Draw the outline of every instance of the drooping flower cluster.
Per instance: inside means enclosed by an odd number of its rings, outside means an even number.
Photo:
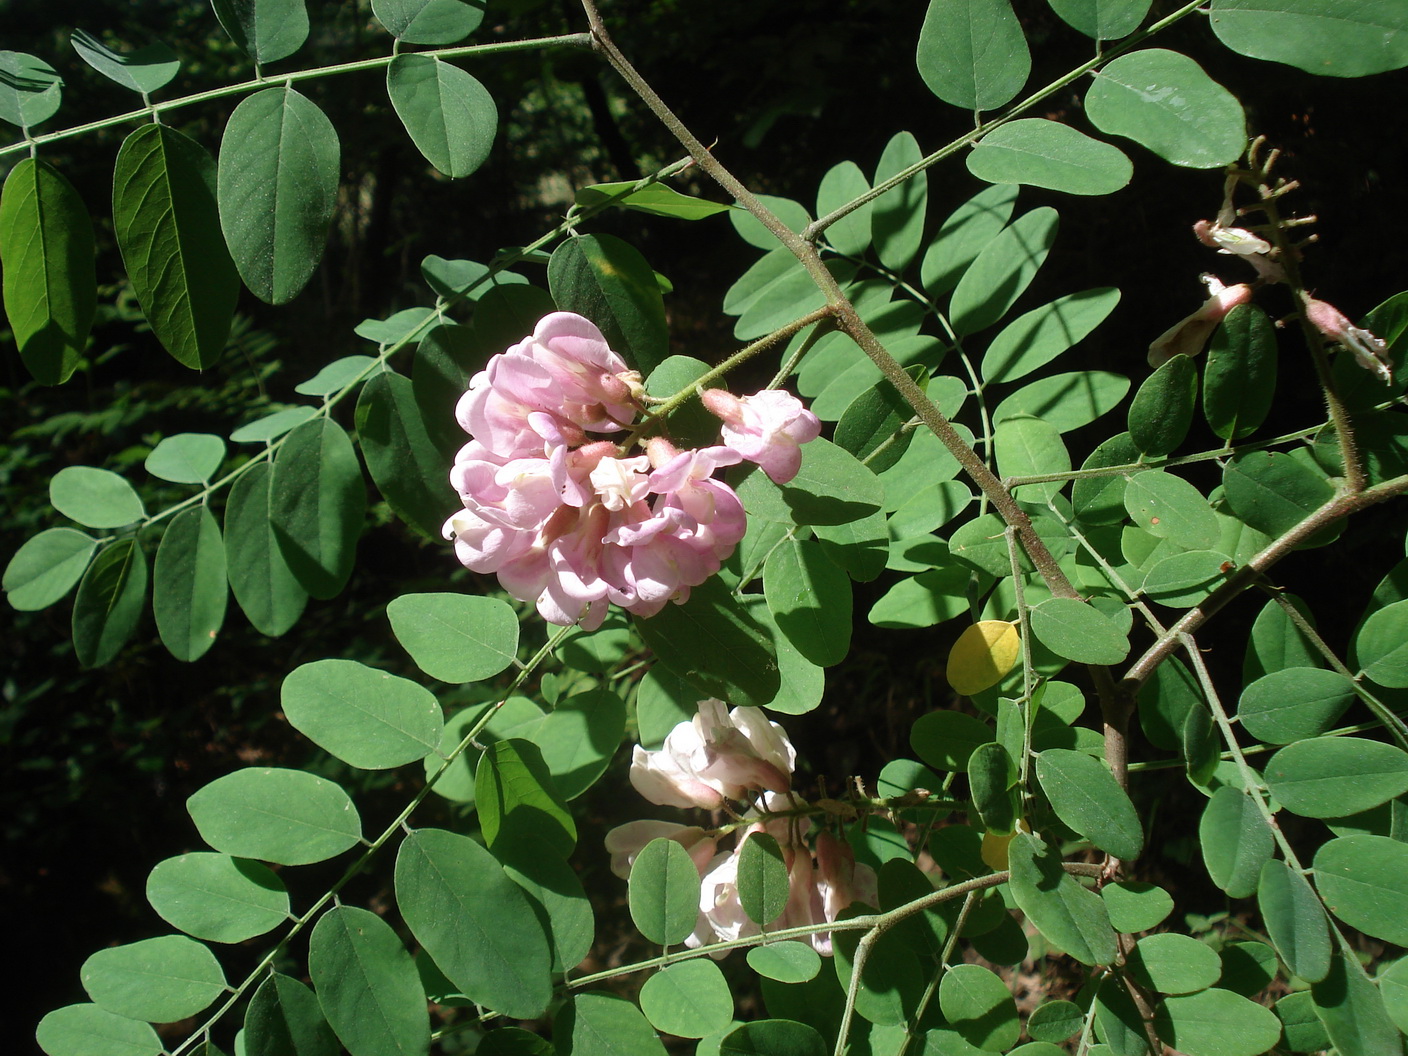
[[[685,942],[692,948],[760,933],[759,925],[744,913],[737,888],[738,855],[749,837],[764,832],[777,839],[789,877],[789,899],[778,921],[769,922],[769,930],[827,924],[854,901],[877,905],[877,876],[869,866],[856,863],[851,847],[825,830],[816,834],[814,851],[807,843],[811,824],[805,815],[809,805],[789,790],[796,754],[783,729],[754,707],[729,710],[721,700],[701,700],[695,719],[676,725],[657,752],[635,749],[630,775],[633,786],[649,801],[663,805],[717,808],[757,792],[757,798],[741,817],[749,823],[738,832],[735,846],[719,852],[719,837],[700,827],[662,821],[637,821],[612,829],[605,841],[613,873],[627,880],[636,857],[649,841],[663,837],[680,843],[689,853],[701,875],[700,911],[693,934]],[[831,933],[819,930],[809,937],[814,948],[825,956],[831,954]]]
[[[450,478],[464,505],[444,526],[461,562],[475,572],[496,573],[505,589],[520,600],[534,602],[543,618],[552,623],[597,628],[613,603],[641,616],[653,615],[671,601],[686,601],[690,590],[717,572],[746,531],[742,502],[728,485],[712,477],[716,469],[747,459],[761,462],[775,481],[786,481],[797,471],[796,444],[817,435],[820,423],[790,394],[769,391],[736,402],[762,401],[768,411],[751,423],[741,423],[727,444],[680,451],[661,435],[650,438],[634,455],[600,435],[626,432],[640,408],[641,382],[590,321],[570,312],[545,315],[530,336],[494,358],[471,381],[457,408],[457,419],[472,438],[458,453]]]

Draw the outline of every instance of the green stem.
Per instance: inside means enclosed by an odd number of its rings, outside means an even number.
[[[572,628],[564,626],[554,634],[523,667],[497,703],[486,710],[427,780],[422,788],[332,886],[304,913],[295,919],[291,927],[218,1008],[183,1042],[171,1051],[171,1056],[179,1056],[201,1040],[261,978],[288,946],[289,942],[314,920],[325,907],[336,899],[341,889],[366,866],[381,849],[403,826],[414,811],[463,752],[467,750],[507,700],[513,695]]]
[[[915,175],[974,142],[995,128],[1015,118],[1107,62],[1131,49],[1204,6],[1206,0],[1193,0],[1166,17],[1128,38],[1017,103],[1001,116],[979,124],[970,132],[958,138],[855,199],[808,225],[802,232],[802,238],[812,243],[829,226],[860,207],[898,186]]]
[[[29,140],[0,148],[0,157],[28,148],[30,144],[41,145],[144,119],[151,115],[152,120],[158,120],[161,114],[221,98],[249,93],[269,86],[269,81],[257,76],[250,80],[143,107],[136,110],[50,133],[34,136]],[[557,36],[487,44],[430,49],[416,54],[444,59],[536,49],[559,46],[590,47],[589,34],[579,33]],[[281,75],[279,81],[290,84],[311,79],[383,68],[389,65],[396,55],[388,55],[370,59],[332,65]]]

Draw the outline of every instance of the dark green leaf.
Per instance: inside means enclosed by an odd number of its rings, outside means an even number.
[[[1120,301],[1119,289],[1102,287],[1064,296],[1026,313],[1009,323],[993,340],[983,355],[981,367],[984,380],[994,383],[1018,380],[1055,358],[1082,340],[1104,320]]]
[[[1290,668],[1306,668],[1316,666],[1320,661],[1319,654],[1292,621],[1276,600],[1268,600],[1252,625],[1243,666],[1243,683],[1248,686],[1268,673]],[[1302,614],[1313,628],[1315,624],[1314,617],[1303,600],[1290,593],[1282,596]]]
[[[296,623],[306,604],[308,595],[290,570],[279,549],[270,518],[271,467],[266,461],[254,465],[237,479],[232,487],[225,513],[224,530],[229,581],[236,599],[254,627],[263,634],[278,638]]]
[[[741,706],[764,706],[776,696],[780,685],[775,647],[767,634],[716,577],[692,589],[688,601],[681,605],[670,605],[652,618],[634,621],[644,641],[662,663],[705,693]]]
[[[222,26],[240,48],[258,63],[269,63],[287,57],[297,51],[307,38],[310,27],[304,0],[211,0]]]
[[[668,330],[662,296],[652,268],[635,247],[611,235],[588,235],[566,240],[553,254],[547,271],[552,296],[560,310],[574,312],[588,318],[599,327],[609,344],[640,372],[647,375],[668,356]]]
[[[1408,945],[1408,845],[1388,837],[1368,834],[1337,838],[1322,845],[1315,855],[1314,866],[1316,885],[1328,909],[1346,923],[1369,935],[1400,946]],[[1315,977],[1297,973],[1313,982]]]
[[[1268,743],[1283,744],[1314,737],[1330,729],[1355,699],[1354,685],[1339,673],[1318,668],[1288,667],[1264,676],[1243,689],[1237,716],[1248,733]]]
[[[0,261],[3,265],[3,300],[13,337],[28,371],[42,384],[57,385],[67,380],[80,363],[96,309],[95,247],[91,220],[77,191],[59,171],[40,159],[26,158],[15,165],[6,179],[0,201]]]
[[[960,964],[952,967],[941,977],[938,994],[940,1007],[950,1026],[971,1044],[987,1051],[1000,1052],[1013,1047],[1021,1034],[1021,1027],[1012,993],[1001,979],[988,969],[976,964]]]
[[[396,859],[395,884],[397,903],[411,932],[441,970],[472,1001],[514,1019],[533,1019],[544,1013],[551,998],[551,954],[546,937],[526,895],[488,851],[474,840],[439,829],[420,829],[406,836]]]
[[[849,577],[826,557],[818,543],[793,539],[771,551],[764,568],[764,589],[769,609],[784,635],[806,659],[819,666],[831,666],[843,660],[849,650],[851,631],[851,586]]]
[[[676,219],[697,220],[731,210],[729,205],[682,194],[662,183],[651,184],[639,190],[631,191],[637,181],[596,184],[581,188],[576,193],[575,200],[580,206],[591,207],[606,202],[613,205],[652,215]]]
[[[1103,762],[1078,751],[1048,748],[1037,756],[1037,776],[1057,815],[1064,823],[1116,858],[1131,860],[1138,857],[1143,847],[1142,825],[1132,803]]]
[[[1169,454],[1182,443],[1192,423],[1196,400],[1198,382],[1197,371],[1192,359],[1185,355],[1174,355],[1142,383],[1132,400],[1128,415],[1129,433],[1136,447],[1146,456],[1159,456]]]
[[[1051,6],[1061,18],[1078,31],[1098,40],[1115,40],[1126,36],[1135,30],[1148,12],[1151,0],[1049,0]]]
[[[670,414],[668,427],[670,436],[678,448],[689,446],[706,447],[718,441],[721,421],[706,409],[700,401],[691,400]],[[670,356],[651,371],[645,381],[646,391],[652,397],[669,398],[683,391],[694,392],[696,381],[713,368],[700,360],[685,356]]]
[[[640,995],[641,1011],[656,1029],[678,1037],[700,1038],[728,1029],[733,1017],[733,995],[718,966],[712,960],[701,958],[673,964],[650,976],[642,988]]]
[[[1154,1025],[1159,1037],[1188,1056],[1257,1056],[1273,1047],[1280,1038],[1280,1022],[1269,1009],[1227,990],[1209,989],[1196,994],[1169,997],[1155,1010]]]
[[[492,852],[504,866],[506,875],[525,892],[549,939],[553,954],[552,972],[557,973],[570,971],[590,952],[595,936],[595,923],[591,904],[573,867],[567,860],[552,854],[545,854],[529,840],[499,839]]]
[[[429,1049],[430,1031],[424,990],[411,956],[390,926],[377,915],[359,908],[340,904],[320,916],[309,940],[308,968],[320,1005],[335,1033],[353,1056],[423,1056]]]
[[[321,259],[336,201],[340,170],[340,147],[335,129],[317,105],[288,86],[263,90],[243,100],[231,115],[222,138],[219,162],[218,195],[221,226],[237,268],[246,286],[260,299],[272,304],[288,303],[307,283]]]
[[[1123,399],[1130,386],[1130,380],[1122,375],[1097,371],[1082,371],[1053,375],[1030,383],[1003,399],[992,414],[995,422],[1023,414],[1044,419],[1064,434],[1087,424],[1111,410]]]
[[[855,396],[839,420],[834,435],[835,443],[860,459],[877,474],[897,463],[904,453],[914,435],[913,431],[901,431],[901,426],[912,417],[912,410],[888,380],[884,380]],[[927,387],[928,375],[922,368],[911,368],[911,374],[923,388]]]
[[[239,278],[220,229],[214,161],[198,143],[162,124],[147,124],[127,137],[119,152],[115,168],[113,212],[116,238],[135,294],[157,339],[180,363],[198,370],[210,366],[224,349],[239,291]]]
[[[1074,194],[1101,195],[1113,193],[1129,183],[1133,170],[1130,161],[1118,148],[1090,137],[1058,121],[1042,119],[1024,119],[1003,124],[982,138],[965,160],[972,175],[991,183],[1030,185]]]
[[[70,34],[70,43],[81,58],[101,74],[122,86],[145,95],[156,91],[171,81],[179,71],[180,61],[170,47],[158,40],[128,53],[120,53],[107,47],[86,31],[78,29]]]
[[[881,262],[894,271],[902,271],[917,255],[922,243],[927,197],[927,173],[921,169],[899,186],[874,199],[871,204],[871,231],[874,249]],[[890,139],[877,165],[874,182],[877,186],[920,162],[923,154],[914,136],[907,132],[899,132]]]
[[[134,488],[122,477],[109,471],[85,466],[67,466],[54,475],[49,484],[49,500],[58,512],[88,527],[105,529],[123,527],[145,517],[145,508]]]
[[[632,865],[629,883],[629,906],[632,919],[640,933],[650,942],[666,946],[680,944],[694,929],[699,914],[700,880],[699,871],[682,845],[674,840],[656,838],[643,848]]]
[[[1203,812],[1198,829],[1204,862],[1211,881],[1233,898],[1245,898],[1255,891],[1264,865],[1273,854],[1274,840],[1270,827],[1251,796],[1237,788],[1222,786],[1215,790]]]
[[[280,703],[291,725],[329,753],[353,766],[368,769],[387,769],[420,759],[437,749],[443,727],[441,706],[430,692],[419,685],[353,661],[330,659],[300,665],[283,680]]]
[[[1354,637],[1354,657],[1367,677],[1378,684],[1392,688],[1408,688],[1408,638],[1404,635],[1408,626],[1408,600],[1388,605],[1372,613]]]
[[[207,506],[202,505],[184,510],[173,519],[163,536],[156,555],[153,585],[153,612],[163,645],[179,660],[194,661],[207,652],[212,645],[223,623],[228,597],[225,545],[218,524]]]
[[[1018,189],[1010,185],[995,185],[984,189],[955,210],[944,222],[925,253],[921,265],[921,284],[931,295],[938,297],[954,288],[969,265],[1003,228],[1012,214]]]
[[[1099,70],[1085,99],[1086,113],[1093,124],[1103,132],[1133,139],[1175,165],[1198,168],[1220,168],[1237,160],[1247,147],[1245,115],[1236,97],[1210,78],[1194,60],[1180,53],[1162,49],[1145,49],[1121,56]]]
[[[1217,982],[1222,972],[1222,964],[1217,952],[1207,944],[1191,936],[1172,933],[1148,935],[1139,940],[1126,963],[1127,969],[1136,980],[1147,989],[1166,994],[1187,994],[1203,990]]]
[[[1017,770],[1006,749],[995,741],[976,746],[969,758],[967,767],[970,795],[979,818],[988,832],[997,835],[1006,835],[1012,832],[1016,823],[1017,807],[1011,790],[1017,779]]]
[[[337,785],[305,771],[265,767],[239,770],[207,784],[187,799],[187,808],[203,839],[215,849],[227,854],[291,866],[322,861],[341,853],[361,840],[361,821],[348,795]]]
[[[351,575],[365,511],[365,490],[356,453],[344,429],[325,416],[297,427],[283,442],[274,463],[270,491],[270,523],[284,561],[306,591],[315,598],[330,598],[339,593]]]
[[[458,43],[475,30],[482,22],[485,6],[482,0],[373,0],[372,9],[376,17],[397,39],[406,43],[425,45],[445,45]]]
[[[1279,750],[1266,765],[1265,777],[1270,791],[1285,809],[1305,817],[1329,818],[1344,817],[1376,806],[1408,791],[1408,754],[1393,745],[1351,737],[1321,737],[1297,742]]]
[[[1057,851],[1029,834],[1018,832],[1009,847],[1012,895],[1017,905],[1046,939],[1085,965],[1111,964],[1117,955],[1117,943],[1104,903],[1098,894],[1084,887],[1064,870]]]
[[[97,555],[80,582],[72,616],[72,629],[75,653],[84,667],[100,667],[111,661],[134,632],[143,610],[148,579],[148,569],[145,556],[135,539],[127,538],[111,543]]]
[[[35,1031],[35,1038],[40,1048],[50,1056],[158,1056],[163,1050],[161,1041],[149,1024],[108,1012],[93,1004],[76,1004],[60,1008],[45,1015]]]
[[[107,1011],[144,1021],[160,1023],[173,1022],[201,1012],[227,989],[225,978],[217,960],[206,946],[183,936],[165,936],[100,950],[84,962],[80,974],[84,988],[94,1002]]]
[[[789,875],[777,839],[766,833],[751,833],[738,853],[737,876],[737,889],[741,906],[750,919],[756,923],[765,926],[775,921],[786,907],[789,895]]]
[[[418,150],[440,172],[452,178],[462,178],[476,171],[487,159],[497,130],[498,114],[493,98],[479,81],[467,72],[431,56],[403,53],[394,57],[387,70],[387,88],[394,109]]]
[[[1157,561],[1146,574],[1142,589],[1149,598],[1161,604],[1176,608],[1187,607],[1197,604],[1223,582],[1231,571],[1231,562],[1227,555],[1211,550],[1195,550],[1175,554]]]
[[[1219,39],[1234,52],[1256,58],[1289,64],[1310,73],[1324,76],[1362,77],[1408,66],[1408,11],[1395,0],[1365,0],[1348,6],[1338,0],[1213,0],[1211,24]],[[1358,1055],[1346,1050],[1346,1056]]]
[[[1203,383],[1203,412],[1214,433],[1223,439],[1235,441],[1253,433],[1268,414],[1275,396],[1278,350],[1272,325],[1265,313],[1251,305],[1239,305],[1232,310],[1214,333],[1210,342]]]
[[[1065,1000],[1054,1000],[1040,1005],[1032,1011],[1027,1022],[1027,1032],[1035,1041],[1056,1044],[1067,1040],[1076,1034],[1084,1024],[1084,1013],[1076,1003]]]
[[[1344,1056],[1398,1056],[1403,1046],[1403,1038],[1388,1015],[1381,993],[1368,978],[1351,949],[1341,945],[1332,958],[1331,970],[1324,980],[1312,984],[1311,991],[1316,1011],[1336,1051]]]
[[[500,841],[517,846],[532,845],[537,851],[567,858],[575,845],[577,835],[575,823],[560,793],[555,786],[540,749],[529,740],[509,738],[490,744],[477,766],[475,781],[475,798],[485,842],[491,850],[498,851]]]
[[[445,517],[455,508],[455,495],[449,484],[446,466],[431,438],[416,401],[410,379],[385,370],[372,376],[359,395],[356,414],[357,433],[369,471],[386,501],[401,519],[430,539],[439,539]]]
[[[1257,891],[1257,901],[1268,936],[1290,972],[1310,982],[1317,982],[1325,978],[1330,969],[1332,942],[1320,901],[1303,875],[1285,862],[1273,859],[1263,865]]]
[[[177,483],[203,484],[209,481],[217,472],[226,452],[225,442],[219,437],[211,434],[193,433],[182,433],[163,438],[145,459],[144,466],[148,473],[161,479]]]
[[[243,1036],[246,1056],[337,1056],[339,1046],[312,991],[301,983],[283,974],[273,973],[260,986],[249,1003],[245,1018]]]
[[[82,577],[98,545],[97,540],[82,532],[67,528],[52,528],[44,531],[26,541],[13,556],[4,571],[3,588],[12,607],[21,611],[31,611],[45,608],[62,599]]]
[[[1247,525],[1274,537],[1289,530],[1332,498],[1335,490],[1322,473],[1318,473],[1305,463],[1281,452],[1258,451],[1238,456],[1227,463],[1222,476],[1225,498],[1230,511]]]
[[[153,909],[168,923],[197,938],[226,943],[240,942],[267,932],[289,918],[289,899],[281,879],[261,863],[208,852],[196,852],[164,860],[154,867],[147,879],[146,896]]]
[[[554,1017],[552,1034],[557,1056],[665,1056],[664,1047],[646,1019],[633,1003],[615,995],[593,992],[578,992],[560,1008]]]
[[[1020,25],[1007,0],[931,0],[919,37],[917,55],[918,72],[931,91],[944,101],[969,111],[992,110],[1010,101],[1024,86],[1031,68],[1030,53]]]
[[[387,606],[387,615],[395,635],[420,669],[429,676],[450,683],[467,683],[489,678],[503,670],[515,660],[520,628],[512,608],[501,599],[449,593],[441,594],[405,594],[395,599]]]
[[[971,334],[998,322],[1026,288],[1044,262],[1056,236],[1059,216],[1054,209],[1043,207],[1026,213],[990,241],[977,256],[959,281],[951,299],[950,320],[955,331],[961,335]],[[1005,8],[1007,0],[994,0]]]
[[[910,743],[918,757],[934,769],[944,771],[966,771],[970,755],[976,747],[994,740],[995,736],[991,727],[975,717],[956,711],[939,710],[925,713],[914,723],[910,733]]]
[[[1080,663],[1109,665],[1121,662],[1129,653],[1129,643],[1126,633],[1111,619],[1095,607],[1071,598],[1049,598],[1032,608],[1030,616],[1032,633],[1044,645],[1058,656]]]
[[[815,1029],[803,1023],[788,1020],[772,1019],[747,1023],[737,1028],[720,1042],[719,1049],[720,1056],[826,1056],[829,1048]]]
[[[782,496],[798,523],[828,525],[845,523],[867,517],[881,508],[885,491],[876,474],[847,452],[826,440],[818,438],[804,445],[802,465],[796,477],[782,488]]]

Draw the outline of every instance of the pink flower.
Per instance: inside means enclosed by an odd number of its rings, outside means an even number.
[[[1149,365],[1156,368],[1179,354],[1195,356],[1201,352],[1217,326],[1233,308],[1250,301],[1253,291],[1247,283],[1226,287],[1215,276],[1205,275],[1203,279],[1208,288],[1209,297],[1200,308],[1166,331],[1150,345],[1148,356]]]
[[[692,721],[678,724],[669,732],[661,749],[652,753],[636,745],[630,772],[631,783],[647,800],[662,805],[716,809],[727,799],[741,800],[747,791],[764,789],[781,793],[788,791],[796,755],[784,731],[756,708],[736,708],[730,713],[723,702],[712,698],[699,703],[699,712]]]
[[[771,389],[740,398],[720,389],[710,389],[702,393],[701,399],[706,408],[721,419],[724,443],[744,459],[757,463],[775,483],[782,484],[794,478],[800,468],[802,455],[799,445],[818,437],[821,428],[819,419],[804,407],[797,398],[782,390]]]
[[[1386,342],[1369,331],[1352,325],[1346,316],[1331,304],[1306,296],[1304,304],[1306,318],[1325,336],[1349,349],[1360,367],[1373,372],[1387,385],[1393,382],[1392,363],[1388,356],[1388,347]]]
[[[679,843],[687,850],[702,876],[714,857],[717,840],[698,826],[686,826],[672,822],[652,820],[639,820],[610,829],[603,843],[610,857],[611,872],[622,879],[629,879],[631,867],[645,845],[658,838],[667,838]]]

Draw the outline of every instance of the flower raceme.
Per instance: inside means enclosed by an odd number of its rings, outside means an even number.
[[[721,700],[701,700],[694,720],[677,724],[656,752],[635,748],[630,776],[633,786],[649,801],[663,805],[718,809],[756,794],[756,801],[741,815],[742,827],[734,848],[718,852],[718,836],[698,827],[663,821],[635,821],[609,831],[605,841],[615,874],[627,879],[635,859],[647,843],[659,837],[674,840],[686,848],[701,877],[700,909],[694,932],[685,941],[692,948],[758,934],[761,928],[743,910],[737,879],[740,852],[749,838],[763,832],[777,840],[788,875],[789,896],[779,919],[768,923],[772,929],[821,925],[832,921],[855,900],[877,905],[877,876],[869,866],[856,863],[851,848],[827,831],[817,833],[814,852],[806,842],[812,825],[804,815],[808,805],[789,790],[796,754],[783,729],[755,708],[740,707],[729,711]],[[826,956],[831,953],[830,933],[818,930],[809,937],[815,949]]]
[[[747,517],[735,492],[714,476],[715,470],[746,460],[758,462],[776,483],[792,479],[800,464],[800,444],[817,436],[820,423],[789,393],[773,390],[738,399],[718,389],[711,401],[727,407],[722,445],[680,451],[663,436],[652,436],[634,454],[604,436],[628,431],[641,407],[641,381],[587,318],[559,311],[541,318],[531,336],[492,358],[471,381],[457,408],[457,419],[472,439],[458,453],[449,477],[464,505],[444,525],[461,562],[476,573],[496,573],[506,591],[532,603],[549,623],[597,628],[613,603],[641,616],[651,616],[715,574],[744,535]]]

